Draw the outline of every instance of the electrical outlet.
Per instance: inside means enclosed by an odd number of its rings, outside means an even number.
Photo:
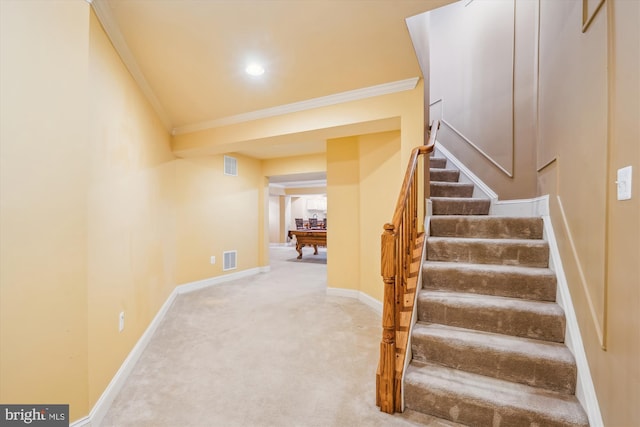
[[[216,257],[215,256],[211,256],[210,259],[210,264],[215,264],[216,260]]]
[[[120,312],[119,315],[119,332],[122,332],[124,328],[125,314],[124,312]]]
[[[617,200],[627,200],[631,199],[632,170],[632,166],[628,166],[617,170],[617,182],[616,180],[617,188]]]

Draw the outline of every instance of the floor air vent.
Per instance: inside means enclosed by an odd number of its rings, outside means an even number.
[[[228,156],[224,156],[224,174],[227,175],[234,176],[238,176],[237,161],[237,159],[233,157]]]
[[[226,251],[224,252],[223,253],[223,270],[227,270],[236,269],[237,265],[237,251]]]

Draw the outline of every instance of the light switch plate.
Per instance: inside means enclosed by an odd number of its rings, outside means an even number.
[[[632,166],[628,166],[617,170],[617,182],[616,180],[617,188],[617,200],[627,200],[631,199],[632,177]]]

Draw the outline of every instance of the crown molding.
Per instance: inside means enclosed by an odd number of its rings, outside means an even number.
[[[353,90],[274,107],[177,127],[172,127],[169,117],[145,77],[127,44],[117,22],[114,17],[107,0],[85,0],[92,7],[111,42],[128,70],[155,111],[166,129],[171,131],[172,135],[176,135],[204,130],[227,125],[235,124],[318,108],[353,101],[415,89],[420,77],[415,77]]]
[[[144,76],[126,42],[106,0],[85,0],[90,4],[117,52],[126,67],[129,71],[152,106],[164,126],[168,131],[172,129],[172,124],[167,114]]]
[[[353,101],[415,89],[420,77],[414,77],[406,79],[382,84],[339,93],[307,100],[254,111],[174,128],[171,134],[176,135],[205,130],[213,128],[282,115],[318,108]]]

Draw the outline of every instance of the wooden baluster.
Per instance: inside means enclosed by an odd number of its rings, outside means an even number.
[[[392,224],[385,224],[381,242],[381,272],[384,284],[384,294],[382,324],[383,328],[382,339],[380,346],[380,374],[377,401],[380,403],[380,410],[393,415],[395,408],[395,361],[396,353],[395,338],[396,318],[395,307],[395,295],[396,275],[394,262],[396,257],[396,233]]]

